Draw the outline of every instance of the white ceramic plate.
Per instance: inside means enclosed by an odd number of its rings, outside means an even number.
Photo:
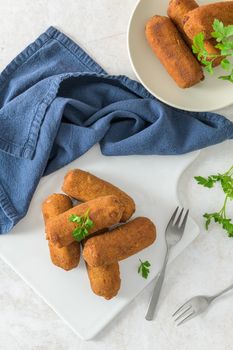
[[[53,309],[73,330],[76,334],[85,339],[91,339],[140,292],[149,284],[156,275],[161,267],[165,251],[164,230],[168,220],[178,201],[176,192],[178,180],[182,172],[197,156],[198,152],[180,156],[141,156],[119,157],[105,157],[100,154],[99,147],[95,146],[83,156],[67,166],[52,174],[42,179],[35,193],[27,215],[9,234],[0,236],[0,255]],[[91,172],[115,184],[130,194],[135,200],[137,207],[136,216],[142,215],[147,216],[156,223],[158,236],[155,244],[136,255],[120,263],[121,276],[122,284],[118,296],[109,301],[95,295],[91,291],[85,265],[82,260],[80,266],[76,269],[67,272],[54,266],[50,261],[47,243],[45,239],[43,219],[41,213],[41,203],[50,193],[61,192],[61,187],[65,173],[72,168],[80,168]],[[175,248],[171,256],[172,261],[196,236],[199,231],[197,226],[190,218],[183,238]],[[147,281],[137,274],[139,256],[142,260],[146,259],[151,262],[151,272]]]
[[[156,14],[165,16],[169,0],[140,0],[137,5],[133,13],[129,24],[128,33],[128,46],[129,56],[134,70],[141,83],[156,97],[162,101],[172,106],[182,109],[192,111],[210,111],[228,106],[233,103],[233,84],[216,78],[221,71],[220,67],[216,71],[215,76],[211,76],[206,73],[204,81],[188,89],[180,89],[168,74],[163,66],[152,51],[147,42],[145,36],[145,24],[149,18]],[[214,2],[213,0],[199,0],[199,4]]]

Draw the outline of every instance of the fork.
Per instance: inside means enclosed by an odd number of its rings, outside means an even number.
[[[165,231],[166,245],[166,253],[163,265],[161,270],[158,276],[146,314],[145,319],[149,321],[153,320],[153,318],[159,298],[163,283],[165,275],[166,266],[167,264],[170,251],[173,246],[178,243],[182,237],[184,232],[188,216],[189,211],[188,209],[182,219],[182,216],[184,209],[182,208],[176,220],[176,216],[179,211],[179,207],[177,207],[170,219],[167,226]]]
[[[225,293],[233,289],[233,284],[231,284],[231,285],[218,293],[212,296],[206,296],[204,295],[196,296],[192,298],[183,304],[172,316],[173,317],[177,316],[176,317],[174,322],[180,321],[177,323],[177,327],[178,326],[186,322],[200,314],[204,312],[209,306],[213,300]]]

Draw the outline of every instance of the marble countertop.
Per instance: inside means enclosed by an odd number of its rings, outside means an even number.
[[[209,191],[196,185],[193,179],[194,175],[207,175],[213,172],[225,170],[233,164],[232,142],[228,142],[203,150],[197,159],[184,173],[179,184],[182,203],[191,208],[191,214],[201,228],[200,234],[192,244],[169,266],[156,320],[150,323],[145,321],[144,317],[152,287],[151,285],[139,296],[100,334],[92,341],[86,342],[79,339],[37,295],[0,259],[0,349],[9,350],[133,350],[141,349],[175,350],[228,350],[232,349],[233,339],[232,325],[233,321],[233,294],[229,293],[216,301],[207,313],[178,328],[174,326],[170,315],[184,300],[196,294],[212,294],[233,282],[233,239],[228,238],[217,226],[212,226],[208,232],[204,230],[202,213],[213,210],[221,205],[223,197],[220,190]],[[129,17],[137,1],[133,0],[47,0],[30,1],[26,0],[0,0],[1,10],[0,45],[0,69],[2,70],[9,61],[28,44],[51,25],[55,26],[65,32],[76,41],[111,74],[125,74],[135,79],[128,58],[126,44],[126,34]],[[233,120],[233,107],[220,111]]]

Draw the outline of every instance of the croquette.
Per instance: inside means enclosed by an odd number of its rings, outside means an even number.
[[[89,234],[94,233],[104,228],[110,227],[120,222],[123,212],[123,208],[119,200],[116,196],[110,195],[112,196],[107,196],[99,197],[90,201],[80,204],[57,216],[48,221],[46,225],[46,230],[49,240],[55,245],[60,248],[66,246],[75,241],[75,239],[72,234],[74,230],[78,227],[78,224],[70,221],[70,217],[74,214],[78,216],[81,216],[89,212],[89,217],[93,222],[93,227],[89,229]]]
[[[193,42],[186,34],[184,30],[184,18],[188,13],[188,12],[194,10],[192,9],[198,8],[198,5],[195,0],[170,0],[167,12],[168,15],[179,30],[188,46],[192,49]],[[211,40],[205,40],[204,45],[205,48],[207,52],[211,55],[218,55],[220,54],[220,50],[215,47],[217,43],[214,39],[209,39]],[[223,57],[218,57],[213,60],[213,65],[214,67],[220,64]]]
[[[128,221],[135,211],[135,204],[132,198],[124,192],[112,184],[97,177],[88,172],[79,169],[71,170],[66,174],[62,188],[63,191],[70,196],[80,201],[85,202],[96,198],[101,196],[114,195],[119,199],[122,204],[124,208],[123,214],[121,220],[123,222]]]
[[[170,18],[176,26],[181,33],[189,47],[191,47],[193,43],[193,41],[188,37],[184,31],[183,26],[183,20],[185,15],[190,11],[198,7],[198,5],[195,0],[170,0],[167,11],[167,13]]]
[[[101,296],[108,300],[116,296],[120,288],[121,282],[120,275],[119,264],[120,263],[116,262],[109,265],[105,265],[97,267],[90,266],[86,264],[88,274],[92,290],[96,295]]]
[[[66,247],[60,248],[56,247],[53,243],[49,241],[48,243],[50,254],[51,259],[53,264],[67,271],[72,269],[78,266],[80,258],[80,244],[76,241],[72,243]],[[63,194],[51,194],[42,204],[42,211],[45,224],[52,218],[68,210],[73,207],[71,199],[67,196]]]
[[[83,256],[88,265],[93,266],[97,266],[108,265],[127,258],[132,255],[137,253],[152,244],[156,238],[156,228],[152,221],[144,217],[138,217],[131,221],[118,227],[111,231],[98,236],[92,237],[85,244],[83,251]]]
[[[189,38],[193,40],[196,35],[202,32],[204,35],[205,39],[209,39],[212,37],[211,34],[213,31],[213,23],[216,18],[223,22],[224,25],[228,25],[233,24],[233,1],[226,1],[224,2],[213,3],[201,6],[188,12],[183,21],[184,25],[184,30],[186,34]]]
[[[154,16],[146,23],[146,37],[152,49],[169,74],[174,80],[180,88],[188,88],[200,82],[204,77],[201,66],[196,59],[173,23],[170,18],[163,16]]]

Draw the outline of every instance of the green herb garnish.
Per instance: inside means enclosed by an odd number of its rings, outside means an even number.
[[[229,200],[233,200],[233,165],[227,172],[223,174],[211,175],[206,178],[199,176],[194,177],[198,184],[208,188],[213,188],[216,183],[220,183],[222,189],[225,194],[225,197],[223,205],[219,212],[210,213],[206,213],[202,216],[206,219],[205,226],[207,231],[212,220],[216,223],[220,224],[225,231],[227,231],[229,237],[233,237],[233,226],[232,219],[227,217],[226,208],[227,210],[227,204]]]
[[[217,41],[216,48],[220,50],[220,54],[209,54],[205,48],[205,42],[204,35],[202,32],[196,35],[193,40],[192,50],[194,54],[196,54],[198,59],[205,67],[208,73],[213,74],[214,70],[213,63],[216,58],[224,57],[221,62],[221,68],[229,73],[226,75],[219,76],[218,79],[227,80],[233,83],[233,66],[231,62],[226,57],[233,57],[233,43],[232,39],[233,33],[233,25],[224,26],[222,22],[215,18],[213,25],[213,30],[214,30],[211,34],[213,38]]]
[[[143,278],[147,279],[148,276],[150,272],[149,267],[152,265],[147,261],[142,262],[141,258],[140,260],[139,258],[140,264],[138,268],[138,274],[141,274]]]
[[[73,214],[69,217],[69,221],[77,224],[77,226],[72,233],[72,235],[76,240],[80,242],[82,240],[89,234],[89,231],[94,225],[93,221],[90,219],[89,215],[90,209],[88,209],[84,215],[80,216]]]

